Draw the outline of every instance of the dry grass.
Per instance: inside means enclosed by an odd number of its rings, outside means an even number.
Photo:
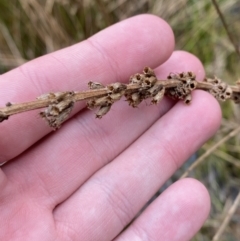
[[[166,1],[162,0],[135,0],[131,1],[121,0],[112,1],[108,0],[83,1],[71,0],[0,0],[1,13],[0,18],[0,73],[6,71],[34,58],[81,41],[104,28],[118,21],[137,14],[149,12],[160,16],[167,20],[174,29],[178,49],[184,49],[193,53],[201,59],[205,66],[208,76],[215,75],[232,84],[240,77],[239,60],[233,46],[229,40],[225,30],[211,2],[206,0],[199,1],[195,0],[181,0],[177,1],[173,0]],[[222,223],[227,224],[221,231],[222,233],[219,240],[240,240],[239,226],[240,222],[240,209],[238,204],[240,184],[240,170],[239,166],[240,160],[240,137],[239,132],[229,138],[216,148],[212,148],[228,134],[238,128],[240,121],[240,110],[230,103],[224,103],[223,108],[223,119],[221,128],[215,136],[199,151],[198,156],[207,151],[212,150],[209,156],[204,158],[203,162],[191,171],[190,175],[202,181],[207,187],[211,195],[212,205],[211,215],[200,232],[194,237],[196,241],[211,240],[218,231]],[[228,24],[229,31],[233,33],[235,42],[239,44],[240,36],[240,2],[236,0],[220,0],[220,7]],[[177,180],[189,166],[189,161],[171,180]],[[234,209],[230,207],[236,208],[226,223],[226,217],[229,217],[229,211]]]

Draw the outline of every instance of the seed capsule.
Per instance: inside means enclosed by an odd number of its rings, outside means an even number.
[[[153,98],[151,102],[154,104],[157,104],[163,99],[165,91],[165,88],[162,88]]]
[[[129,82],[129,83],[134,84],[142,84],[142,83],[145,78],[146,77],[142,74],[136,74],[132,76],[131,75]]]
[[[99,89],[104,88],[106,87],[102,84],[98,82],[93,82],[91,80],[88,84],[89,89]]]
[[[154,85],[154,86],[147,90],[151,96],[155,96],[163,87],[162,85]]]
[[[184,99],[184,103],[186,104],[190,104],[192,99],[191,94],[188,94]]]
[[[108,89],[113,93],[118,93],[126,89],[127,87],[125,84],[117,82],[117,83],[112,84],[107,86]]]
[[[155,78],[155,75],[154,70],[149,67],[145,67],[143,70],[143,72],[146,76],[151,77],[149,76],[154,76]]]
[[[109,97],[111,98],[113,102],[117,101],[121,99],[122,95],[121,93],[114,93],[116,94],[111,94]]]
[[[105,106],[101,106],[100,108],[96,114],[96,118],[101,119],[102,117],[102,116],[106,115],[109,111],[111,107],[111,105],[107,105]]]

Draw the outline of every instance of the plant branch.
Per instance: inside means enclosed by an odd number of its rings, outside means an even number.
[[[100,118],[107,113],[115,102],[121,99],[122,96],[125,96],[130,106],[137,107],[143,99],[152,98],[152,104],[158,104],[164,96],[168,96],[176,100],[183,100],[186,104],[190,104],[191,100],[191,92],[196,89],[204,90],[213,95],[216,99],[224,101],[228,99],[233,99],[236,103],[240,103],[240,85],[238,82],[236,86],[229,86],[216,77],[212,78],[206,78],[201,82],[196,80],[196,76],[191,72],[176,74],[172,73],[164,80],[159,80],[152,69],[148,67],[144,67],[143,74],[136,74],[131,76],[128,84],[120,83],[115,83],[105,86],[103,84],[95,82],[89,82],[88,85],[90,89],[85,91],[69,91],[44,94],[40,96],[36,100],[28,102],[15,104],[7,103],[5,107],[0,108],[0,122],[6,120],[12,115],[36,109],[47,108],[39,114],[47,120],[48,124],[55,129],[58,129],[61,125],[68,117],[76,101],[87,101],[87,107],[90,109],[99,108],[96,118]]]

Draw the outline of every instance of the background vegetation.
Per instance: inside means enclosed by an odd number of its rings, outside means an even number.
[[[204,64],[208,75],[211,76],[215,75],[232,84],[240,77],[239,59],[230,41],[215,9],[212,4],[211,0],[167,0],[135,0],[129,1],[121,0],[12,0],[0,0],[0,74],[20,65],[25,62],[34,58],[81,41],[106,27],[121,20],[140,13],[153,13],[167,20],[175,32],[177,49],[184,49],[198,56]],[[218,240],[240,240],[240,208],[238,208],[240,199],[240,131],[239,127],[240,121],[240,108],[229,102],[223,104],[223,118],[221,128],[212,140],[205,144],[201,150],[193,157],[188,162],[166,185],[179,178],[186,169],[200,156],[205,153],[210,154],[202,160],[204,161],[192,170],[190,175],[202,181],[207,187],[210,193],[212,202],[212,208],[210,216],[202,229],[193,240],[199,241]],[[217,0],[228,24],[229,31],[233,34],[235,43],[240,44],[240,0]],[[222,229],[223,233],[217,238],[219,230],[229,214],[230,222]],[[234,207],[235,209],[232,216],[231,211]]]

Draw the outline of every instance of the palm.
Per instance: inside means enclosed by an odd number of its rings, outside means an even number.
[[[12,160],[3,166],[0,175],[0,215],[2,222],[0,240],[105,240],[147,240],[189,240],[201,226],[209,211],[209,197],[203,186],[196,181],[187,179],[175,183],[160,196],[123,232],[122,231],[157,190],[190,155],[215,132],[219,124],[220,113],[215,101],[205,93],[195,91],[193,105],[186,107],[180,102],[174,106],[172,102],[164,100],[159,107],[142,105],[139,109],[132,109],[123,102],[117,103],[106,117],[101,121],[94,119],[92,112],[83,109],[84,104],[78,105],[76,112],[82,110],[73,117],[56,133],[47,135],[50,129],[39,119],[33,119],[32,113],[20,115],[1,125],[1,133],[0,144],[1,152],[0,161]],[[119,81],[124,82],[133,73],[139,71],[146,65],[157,67],[156,72],[159,78],[164,78],[170,72],[195,71],[199,79],[203,78],[204,72],[200,63],[194,56],[184,52],[172,52],[174,42],[172,34],[167,24],[155,17],[146,15],[133,18],[112,27],[96,35],[89,40],[39,59],[1,76],[0,88],[2,104],[9,100],[16,102],[29,100],[49,91],[74,90],[85,89],[87,81],[92,80],[106,83]],[[9,86],[17,92],[10,90]],[[154,31],[150,30],[154,25]],[[166,60],[171,55],[170,59]]]

